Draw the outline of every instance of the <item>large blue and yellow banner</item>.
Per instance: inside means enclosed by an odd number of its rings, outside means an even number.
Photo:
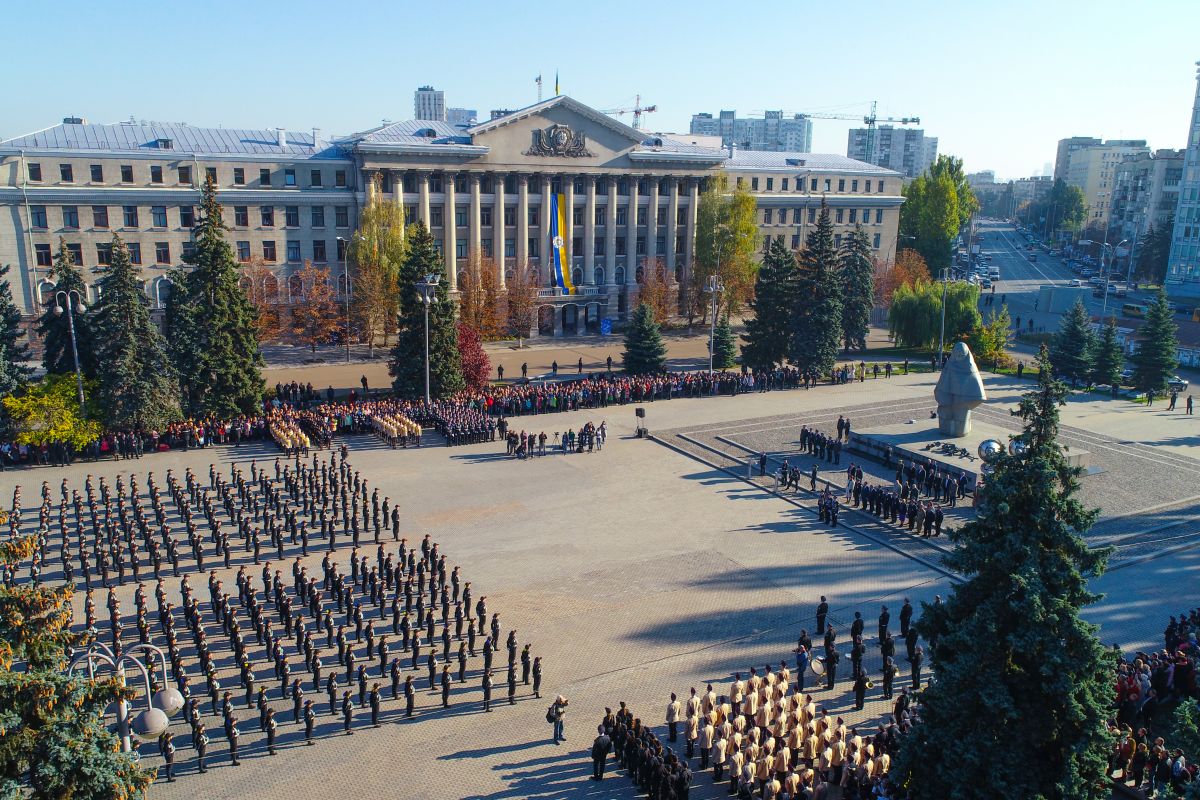
[[[551,194],[551,200],[549,238],[549,246],[551,255],[550,274],[554,286],[563,289],[566,294],[574,294],[574,289],[571,278],[571,268],[567,258],[567,253],[565,245],[566,224],[565,223],[566,205],[565,194]]]

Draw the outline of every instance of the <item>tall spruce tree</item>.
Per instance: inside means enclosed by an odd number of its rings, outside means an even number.
[[[844,240],[840,257],[840,274],[842,286],[842,333],[846,351],[854,349],[865,350],[875,292],[874,281],[874,261],[872,256],[870,238],[861,226],[857,226]]]
[[[28,345],[22,341],[21,322],[21,313],[14,303],[10,283],[7,277],[10,269],[8,265],[0,266],[0,395],[10,394],[25,385],[33,371],[24,364],[28,358]]]
[[[655,319],[653,310],[648,303],[641,303],[635,311],[625,334],[623,361],[625,372],[632,374],[640,374],[662,372],[666,365],[666,346],[661,337],[659,326]]]
[[[181,417],[177,377],[167,354],[166,343],[156,325],[151,321],[140,269],[132,263],[128,249],[119,236],[113,235],[110,264],[104,268],[100,282],[101,296],[94,308],[93,323],[101,343],[99,356],[104,368],[98,376],[98,404],[110,429],[142,431],[160,430]]]
[[[795,302],[798,274],[795,254],[780,241],[772,239],[756,278],[754,296],[749,302],[753,313],[746,321],[746,331],[743,335],[742,355],[744,364],[755,370],[769,370],[787,359],[792,332],[791,317]]]
[[[982,492],[977,518],[950,533],[956,547],[944,561],[966,579],[954,587],[946,603],[925,606],[917,628],[926,641],[936,642],[930,657],[935,680],[923,691],[921,720],[904,739],[892,773],[914,800],[1029,798],[1096,800],[1112,795],[1106,772],[1112,741],[1105,724],[1111,713],[1111,658],[1096,636],[1097,627],[1081,620],[1079,611],[1099,598],[1088,590],[1088,580],[1104,572],[1109,551],[1090,549],[1082,537],[1099,513],[1084,508],[1077,497],[1080,469],[1069,466],[1056,439],[1060,406],[1065,402],[1067,388],[1055,378],[1046,347],[1037,358],[1040,369],[1037,388],[1024,396],[1016,413],[1024,420],[1024,430],[1017,438],[1025,452],[1002,455]]]
[[[834,366],[842,344],[842,288],[838,270],[838,256],[828,207],[823,200],[815,229],[810,234],[800,259],[796,296],[791,317],[793,331],[790,346],[790,362],[803,370],[824,374],[831,371]]]
[[[1173,376],[1178,363],[1177,329],[1165,291],[1160,287],[1146,314],[1144,323],[1137,332],[1138,342],[1132,357],[1135,387],[1151,396],[1162,394],[1166,391],[1167,383]]]
[[[1058,374],[1070,381],[1072,386],[1077,386],[1079,382],[1089,380],[1093,372],[1096,338],[1091,326],[1091,318],[1081,299],[1077,299],[1075,304],[1061,319],[1059,330],[1054,334],[1049,351],[1051,362]]]
[[[1091,379],[1093,383],[1114,386],[1118,386],[1123,366],[1123,351],[1118,339],[1115,319],[1109,318],[1096,342],[1094,349],[1093,367]]]
[[[64,240],[60,237],[59,246],[49,274],[54,284],[54,291],[38,324],[38,332],[44,344],[43,365],[48,374],[74,374],[75,362],[72,352],[70,328],[72,321],[65,312],[56,315],[55,308],[59,307],[58,292],[78,292],[79,304],[85,304],[87,296],[86,285]],[[98,344],[88,313],[77,313],[77,309],[72,308],[80,371],[85,378],[94,378],[97,373],[96,351]]]
[[[443,261],[435,246],[433,238],[422,223],[410,228],[407,251],[400,268],[398,283],[399,293],[398,337],[389,366],[395,392],[406,399],[423,398],[425,393],[425,325],[424,308],[416,285],[431,274],[439,279],[435,300],[429,308],[430,391],[433,398],[446,398],[463,389],[465,385],[460,357],[453,302],[450,298]]]
[[[189,262],[193,267],[172,291],[168,306],[168,335],[171,359],[179,377],[185,411],[192,416],[213,415],[223,419],[253,412],[260,407],[265,386],[261,371],[264,365],[256,334],[254,308],[239,283],[239,269],[233,250],[225,236],[226,231],[213,180],[207,179],[203,188],[200,219],[193,233],[196,252]]]
[[[729,369],[736,366],[737,347],[727,314],[719,319],[713,331],[713,361],[715,369]]]

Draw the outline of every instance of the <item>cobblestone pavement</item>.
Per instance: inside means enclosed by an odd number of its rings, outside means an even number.
[[[635,438],[632,408],[518,419],[517,428],[551,432],[606,418],[612,433],[604,452],[513,461],[504,457],[502,443],[392,451],[363,436],[349,439],[350,460],[382,493],[401,500],[404,534],[412,541],[429,531],[490,607],[545,661],[544,700],[532,699],[522,686],[515,707],[482,714],[475,688],[446,712],[427,691],[419,692],[417,719],[401,720],[395,700],[384,702],[384,727],[373,730],[360,710],[357,734],[343,737],[333,717],[321,716],[316,746],[305,747],[287,701],[273,700],[283,712],[280,753],[269,757],[254,719],[243,725],[244,766],[231,767],[217,717],[209,716],[211,770],[197,776],[183,723],[173,725],[181,739],[179,779],[153,788],[153,798],[273,798],[343,794],[416,798],[598,798],[634,796],[623,775],[595,785],[584,753],[604,708],[626,700],[641,718],[660,727],[669,692],[730,682],[733,672],[790,658],[799,627],[813,627],[812,614],[821,593],[830,596],[832,619],[844,629],[856,609],[867,619],[868,669],[879,674],[874,622],[881,604],[889,604],[895,621],[905,595],[917,605],[949,590],[951,580],[935,566],[938,543],[896,542],[868,529],[822,528],[810,511],[678,451]],[[748,448],[777,428],[780,448],[795,438],[780,424],[827,418],[848,409],[858,429],[866,428],[869,409],[929,406],[929,376],[911,376],[875,385],[647,404],[647,423],[656,433],[726,426]],[[1196,605],[1194,573],[1200,565],[1200,549],[1181,549],[1178,553],[1116,570],[1096,583],[1108,597],[1088,611],[1105,641],[1143,647],[1158,643],[1168,607]],[[1107,520],[1127,519],[1129,535],[1147,533],[1146,517],[1179,524],[1161,534],[1186,536],[1195,506],[1170,495],[1172,473],[1196,468],[1173,447],[1128,448],[1095,426],[1065,431],[1117,466],[1105,474],[1116,492],[1124,483],[1143,483],[1143,505],[1124,508],[1102,502]],[[23,483],[27,506],[35,503],[40,481],[82,483],[85,473],[114,475],[190,467],[206,477],[209,464],[274,458],[276,452],[264,446],[151,455],[140,461],[0,473],[0,496],[8,500],[15,482]],[[864,713],[853,713],[845,663],[836,690],[813,692],[817,702],[856,724],[871,726],[888,711],[876,687]],[[560,692],[570,698],[565,745],[554,747],[543,716],[550,697]],[[736,463],[673,437],[720,468]],[[693,798],[725,796],[700,776]],[[1130,539],[1124,546],[1142,555],[1153,545]],[[200,575],[191,579],[204,606],[207,590]],[[122,606],[132,608],[132,584],[121,590]],[[159,763],[153,744],[142,747],[147,762]],[[320,551],[304,562],[319,571]],[[1139,520],[1119,516],[1140,507]],[[220,570],[228,586],[234,570]]]

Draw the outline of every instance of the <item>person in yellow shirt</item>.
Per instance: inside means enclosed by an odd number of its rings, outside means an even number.
[[[728,740],[723,736],[718,734],[713,744],[712,750],[714,771],[714,782],[719,783],[722,779],[723,775],[723,771],[727,762],[727,754]]]

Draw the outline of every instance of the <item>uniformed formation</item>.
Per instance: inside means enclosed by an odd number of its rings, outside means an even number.
[[[274,464],[274,478],[252,461],[248,477],[234,465],[228,481],[211,465],[207,488],[188,469],[182,482],[168,471],[166,485],[174,509],[170,514],[151,473],[143,490],[135,477],[116,479],[115,492],[102,477],[98,490],[88,476],[85,499],[64,482],[56,515],[49,484],[42,483],[37,549],[26,576],[5,564],[5,584],[48,579],[43,572],[54,560],[62,564],[62,579],[74,583],[76,562],[86,590],[82,625],[120,655],[133,640],[114,588],[128,578],[138,582],[132,623],[138,642],[158,646],[167,654],[170,676],[162,676],[155,663],[148,663],[153,692],[170,679],[182,693],[198,771],[206,771],[216,724],[205,715],[219,715],[230,764],[238,764],[249,724],[236,713],[240,705],[257,711],[258,739],[267,752],[274,755],[284,716],[309,743],[322,732],[317,715],[338,716],[342,732],[351,734],[359,722],[354,709],[378,727],[390,716],[414,717],[418,692],[440,693],[441,708],[464,701],[474,690],[482,711],[491,711],[494,682],[493,662],[504,635],[499,617],[447,561],[429,534],[414,548],[400,534],[400,511],[351,468],[343,456]],[[540,697],[541,660],[507,631],[507,703],[515,703],[519,684]],[[227,588],[214,569],[208,573],[208,603],[201,601],[188,573],[205,568],[205,555],[233,567],[230,529],[243,539],[234,586]],[[173,733],[159,741],[167,780],[173,780],[179,737]],[[327,548],[319,576],[310,574],[302,561],[315,537]],[[165,548],[178,583],[179,609],[168,599],[161,555]],[[100,628],[92,580],[95,575],[107,591],[108,626]],[[171,524],[186,526],[193,558],[181,559]],[[22,529],[22,497],[17,487],[8,524],[14,536]],[[145,570],[156,578],[157,622],[149,617]],[[363,531],[374,537],[374,558],[357,547]],[[348,563],[338,564],[337,547],[353,543]],[[385,704],[404,695],[404,708],[388,715]],[[276,562],[260,559],[260,545],[270,542]],[[261,564],[261,587],[248,563]],[[390,527],[395,546],[379,542]],[[290,581],[284,576],[286,557],[292,557]]]
[[[576,432],[572,427],[562,433],[554,431],[549,453],[581,453],[602,450],[607,437],[607,426],[605,420],[597,427],[590,420]],[[520,459],[547,455],[547,444],[550,439],[544,431],[539,434],[528,433],[523,430],[517,432],[508,428],[508,421],[502,417],[497,424],[501,437],[506,441],[506,455]]]

